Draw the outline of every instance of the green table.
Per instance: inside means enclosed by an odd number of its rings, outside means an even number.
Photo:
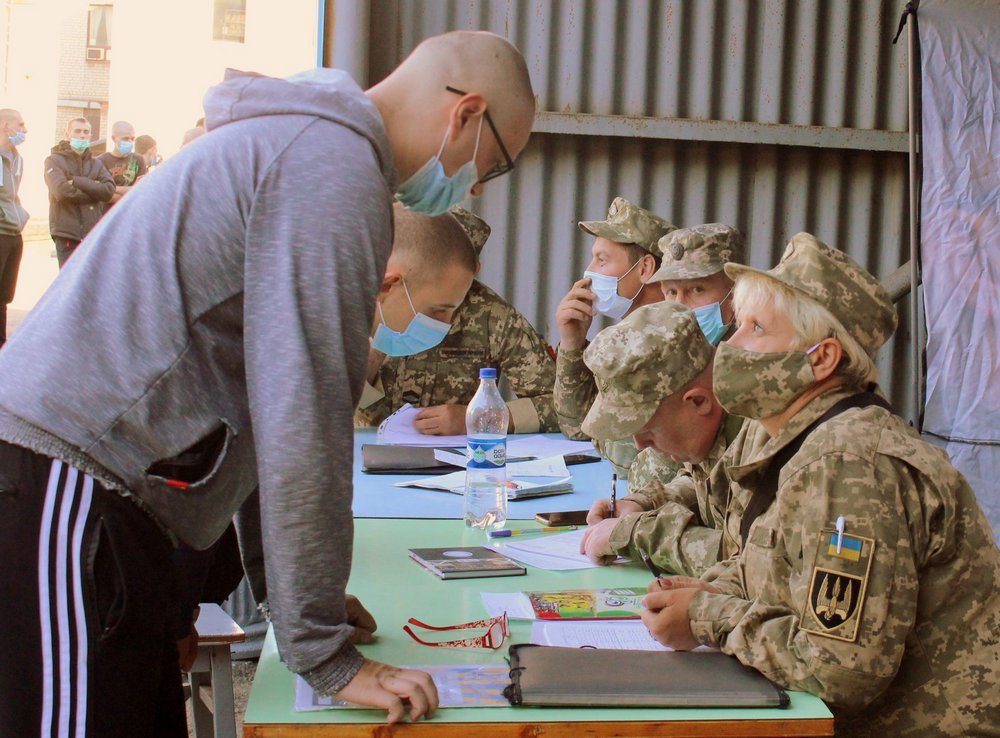
[[[491,738],[497,736],[831,736],[834,720],[822,701],[811,695],[792,691],[789,709],[636,709],[486,708],[441,709],[433,720],[386,727],[381,710],[336,710],[294,713],[293,675],[280,663],[272,634],[267,634],[244,719],[244,736],[265,738],[344,736],[419,736]],[[641,567],[630,565],[554,573],[528,567],[528,576],[441,581],[409,559],[407,549],[424,546],[475,545],[486,541],[482,532],[469,530],[458,520],[356,519],[355,550],[349,591],[358,596],[379,622],[379,643],[361,648],[368,657],[398,665],[419,665],[441,663],[501,663],[509,643],[528,641],[531,623],[512,621],[512,637],[499,651],[438,649],[417,645],[401,629],[409,616],[442,626],[486,617],[479,593],[640,585],[648,584],[649,574]]]

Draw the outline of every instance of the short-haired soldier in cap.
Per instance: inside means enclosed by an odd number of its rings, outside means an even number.
[[[584,274],[558,304],[555,319],[560,338],[557,355],[554,400],[560,430],[570,438],[587,439],[580,426],[596,395],[593,377],[583,361],[583,351],[587,344],[587,334],[596,315],[600,313],[614,320],[619,320],[641,306],[661,301],[662,294],[657,286],[648,283],[660,264],[659,240],[676,227],[669,222],[619,196],[611,203],[606,220],[578,222],[580,229],[595,237],[591,250],[592,258]],[[598,450],[611,461],[620,476],[625,476],[637,453],[630,440],[624,443],[613,441],[598,444]]]
[[[408,356],[387,357],[377,366],[370,366],[369,382],[355,416],[355,426],[375,426],[405,402],[422,409],[413,424],[418,431],[433,435],[465,434],[465,411],[480,382],[474,367],[494,367],[507,382],[515,397],[507,402],[510,413],[510,431],[521,433],[558,431],[552,399],[555,365],[546,341],[520,312],[493,290],[474,279],[466,295],[452,315],[450,329],[438,345]],[[449,216],[458,222],[474,252],[477,270],[479,256],[490,234],[490,226],[482,219],[461,207],[453,207]]]
[[[727,272],[736,279],[734,298],[739,329],[716,353],[713,384],[718,400],[727,411],[752,418],[723,458],[733,493],[731,509],[744,510],[738,532],[744,543],[737,557],[720,564],[698,581],[682,577],[655,581],[647,598],[644,621],[659,641],[683,650],[702,643],[719,648],[783,686],[812,692],[828,703],[835,715],[837,735],[928,736],[1000,735],[1000,553],[973,491],[942,450],[927,444],[870,389],[874,354],[896,328],[896,315],[887,294],[875,278],[847,256],[802,233],[792,238],[779,265],[768,272],[727,264]],[[748,453],[747,449],[761,438],[765,443]]]
[[[661,264],[649,283],[659,285],[666,300],[683,304],[692,309],[705,335],[713,346],[732,333],[733,327],[733,313],[731,299],[732,281],[722,269],[727,262],[743,262],[743,236],[737,228],[721,223],[710,223],[671,231],[659,239],[658,249],[662,256]],[[619,514],[653,510],[677,498],[668,487],[681,468],[653,446],[639,452],[627,469],[629,494],[615,511]],[[724,425],[724,437],[719,441],[732,442],[741,422],[731,418]],[[610,514],[606,500],[599,500],[590,512],[595,521]],[[710,469],[724,449],[725,445],[712,449],[701,465]],[[662,536],[668,541],[672,536],[665,529]],[[622,444],[611,444],[616,451]],[[619,451],[616,456],[625,456]]]
[[[582,540],[581,551],[600,564],[612,561],[620,554],[636,558],[646,553],[661,570],[697,577],[719,561],[728,489],[725,479],[713,488],[713,470],[742,421],[728,418],[712,393],[712,362],[714,351],[691,310],[674,302],[663,302],[638,309],[619,324],[602,330],[584,352],[585,363],[594,373],[599,392],[582,426],[595,439],[634,437],[636,447],[658,451],[682,465],[679,474],[662,487],[660,507],[647,512],[631,495],[618,502],[617,518],[606,518],[606,511],[597,503],[590,516],[593,523]]]

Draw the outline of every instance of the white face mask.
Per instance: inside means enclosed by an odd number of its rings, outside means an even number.
[[[618,295],[618,285],[621,279],[625,277],[641,263],[641,258],[620,277],[614,277],[590,271],[585,271],[583,276],[591,279],[591,290],[598,296],[593,306],[599,313],[615,320],[620,320],[631,308],[635,298],[639,295],[644,285],[640,285],[639,290],[630,298]]]

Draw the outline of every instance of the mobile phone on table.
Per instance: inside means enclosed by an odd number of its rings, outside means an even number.
[[[586,525],[588,510],[578,510],[576,511],[542,512],[535,514],[535,519],[544,525],[556,527],[559,526]]]

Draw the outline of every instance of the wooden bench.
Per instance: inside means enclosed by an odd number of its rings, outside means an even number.
[[[199,635],[197,657],[188,674],[190,681],[194,737],[199,738],[236,738],[233,684],[230,650],[231,644],[244,641],[245,633],[220,606],[213,603],[202,603],[195,627]],[[202,690],[210,686],[211,696],[211,708]]]

